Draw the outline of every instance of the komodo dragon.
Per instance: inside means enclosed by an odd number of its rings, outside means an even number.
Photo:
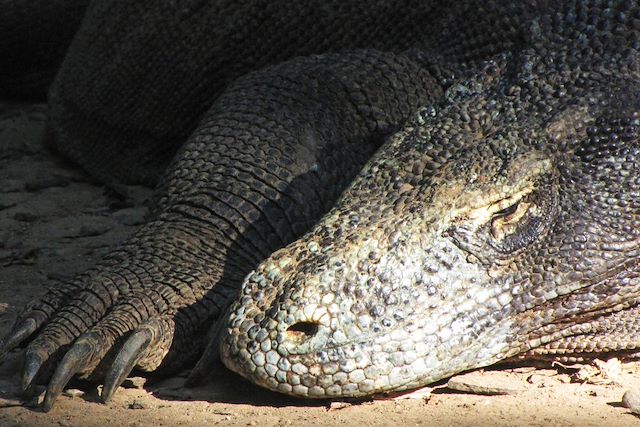
[[[24,311],[0,347],[0,353],[26,344],[23,384],[48,383],[44,409],[49,409],[72,375],[101,380],[105,402],[134,367],[163,375],[194,363],[204,353],[191,376],[198,377],[220,357],[226,366],[264,387],[300,397],[347,397],[414,388],[467,369],[486,366],[511,357],[577,359],[612,353],[632,357],[640,344],[638,333],[640,206],[640,67],[639,46],[640,8],[633,1],[538,1],[312,0],[297,2],[274,0],[44,2],[5,0],[2,4],[2,93],[38,97],[49,85],[50,139],[56,148],[114,189],[123,183],[158,184],[156,203],[147,224],[93,269],[54,289]]]

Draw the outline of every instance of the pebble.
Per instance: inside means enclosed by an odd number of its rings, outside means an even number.
[[[408,392],[401,393],[391,398],[394,400],[421,400],[428,401],[431,397],[433,389],[432,387],[424,387]]]
[[[85,393],[84,391],[77,389],[67,389],[63,391],[63,395],[69,397],[74,398],[83,396]]]
[[[614,384],[619,378],[622,372],[622,366],[620,361],[616,358],[612,358],[606,361],[595,359],[591,364],[582,366],[572,377],[575,381],[593,384]]]
[[[146,382],[146,378],[142,377],[132,377],[125,379],[122,384],[123,389],[124,388],[133,389],[142,389],[144,386]]]
[[[14,407],[23,405],[23,403],[21,400],[17,399],[4,398],[0,398],[0,408]]]
[[[352,406],[352,404],[348,402],[338,401],[333,401],[329,403],[329,405],[328,410],[331,411],[344,409]]]
[[[135,400],[127,407],[130,409],[145,409],[146,407],[146,405],[141,402],[137,400]]]
[[[622,405],[627,408],[633,413],[640,416],[640,391],[636,390],[626,390],[622,398]]]
[[[455,376],[447,382],[447,388],[458,391],[483,395],[512,395],[520,393],[524,390],[521,381],[511,379],[498,376],[476,373],[478,372],[472,372],[467,374]]]

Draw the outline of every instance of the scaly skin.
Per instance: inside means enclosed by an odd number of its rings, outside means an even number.
[[[537,21],[528,28],[528,43],[517,53],[496,58],[470,80],[459,83],[440,104],[423,109],[377,152],[330,212],[302,238],[267,258],[247,279],[221,336],[222,359],[229,368],[269,389],[296,396],[323,397],[366,396],[374,393],[411,389],[468,369],[486,366],[513,356],[574,358],[609,352],[636,353],[639,345],[637,312],[640,293],[638,258],[640,251],[640,177],[639,154],[640,104],[636,46],[637,30],[626,18],[638,15],[638,9],[615,3],[620,10],[608,13],[571,6],[561,15]],[[574,40],[575,34],[589,34],[587,22],[596,17],[605,21],[612,16],[610,27],[618,24],[619,40],[607,40],[608,29],[585,40]],[[561,26],[571,12],[575,27]],[[369,201],[372,188],[376,193],[374,209]]]
[[[206,330],[218,319],[213,340],[192,375],[197,377],[219,353],[225,365],[267,388],[303,397],[348,397],[416,387],[461,371],[517,356],[574,358],[596,353],[633,352],[638,346],[636,318],[639,198],[638,169],[638,8],[629,2],[576,1],[560,7],[544,0],[525,2],[457,2],[453,6],[421,1],[313,1],[303,4],[280,1],[218,1],[156,6],[143,2],[92,2],[50,91],[51,133],[56,147],[116,190],[120,182],[155,183],[165,168],[150,221],[98,266],[48,294],[24,311],[0,347],[0,354],[22,344],[26,345],[23,386],[42,381],[48,385],[44,408],[49,410],[69,379],[76,374],[102,381],[105,401],[134,367],[165,374],[192,364],[205,347]],[[222,315],[249,272],[237,301]]]

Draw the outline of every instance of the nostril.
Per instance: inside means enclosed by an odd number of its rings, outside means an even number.
[[[300,343],[311,338],[316,335],[319,329],[318,323],[305,321],[301,321],[303,322],[298,322],[290,326],[286,331],[287,338],[291,341],[296,343]]]

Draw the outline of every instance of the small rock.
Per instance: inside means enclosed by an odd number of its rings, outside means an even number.
[[[619,378],[622,372],[622,366],[620,361],[616,358],[613,358],[606,361],[607,362],[595,358],[592,365],[585,365],[579,369],[580,370],[573,375],[573,379],[578,382],[585,382],[591,384],[607,385],[615,383]]]
[[[456,376],[450,379],[447,383],[447,388],[458,391],[484,395],[514,395],[524,390],[520,381],[519,381],[495,375],[482,375],[478,373],[472,372],[467,374]]]
[[[511,372],[523,374],[532,373],[538,370],[536,367],[526,366],[521,366],[523,367],[518,367],[511,369]]]
[[[626,390],[622,398],[622,405],[627,408],[631,410],[631,412],[635,414],[640,415],[640,392],[637,390]]]
[[[135,400],[127,407],[130,409],[145,409],[146,407],[147,406],[137,400]]]
[[[85,394],[84,391],[77,389],[67,389],[63,391],[63,395],[64,395],[68,397],[74,398],[83,396]]]
[[[408,392],[397,395],[392,398],[394,400],[409,400],[411,399],[416,400],[420,400],[428,401],[431,397],[432,392],[433,388],[429,387],[424,387]]]
[[[0,398],[0,408],[14,407],[18,406],[22,406],[23,402],[22,401],[18,399],[4,398]]]
[[[616,380],[622,373],[622,364],[619,359],[615,358],[611,358],[610,360],[604,361],[598,359],[594,360],[594,363],[598,368],[607,378]]]
[[[122,384],[123,389],[124,388],[133,389],[142,389],[144,386],[146,382],[146,378],[142,377],[132,377],[125,379]]]
[[[347,408],[351,406],[352,406],[352,404],[347,402],[339,401],[333,401],[329,403],[328,410],[330,411],[335,410],[339,410]]]

